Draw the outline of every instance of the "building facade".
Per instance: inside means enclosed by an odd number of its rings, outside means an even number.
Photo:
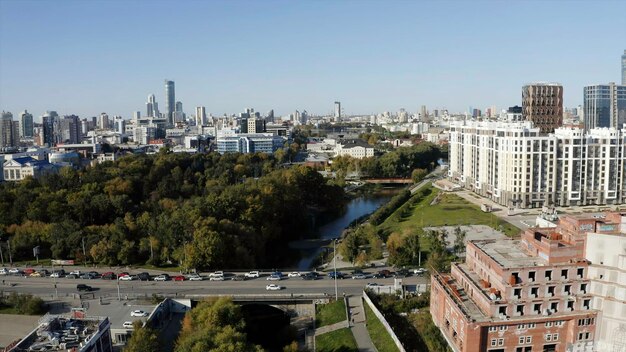
[[[524,86],[522,92],[522,112],[524,120],[531,121],[538,127],[541,133],[550,133],[563,124],[563,88],[560,84],[554,83],[537,83]]]
[[[626,50],[624,50],[624,54],[621,57],[621,65],[622,81],[622,85],[626,86]]]
[[[335,101],[334,104],[334,114],[335,122],[341,122],[342,118],[341,102],[337,101]]]
[[[165,109],[166,117],[168,122],[168,126],[172,126],[174,123],[175,99],[175,85],[174,81],[165,80],[165,99],[166,97],[165,105],[166,111]]]
[[[33,115],[26,110],[21,113],[20,114],[20,137],[23,138],[28,139],[33,138],[34,125],[33,122]]]
[[[626,86],[622,85],[617,85],[612,82],[605,85],[594,85],[584,87],[584,125],[586,130],[601,127],[609,127],[621,129],[626,120]]]
[[[204,106],[198,106],[200,107],[196,107],[195,122],[197,126],[204,126],[206,123],[206,110]]]
[[[8,148],[18,146],[19,138],[14,127],[13,118],[12,113],[2,111],[0,118],[0,148]]]
[[[450,274],[433,273],[431,280],[431,292],[430,311],[434,322],[454,351],[475,352],[593,351],[597,317],[597,312],[592,309],[592,298],[587,277],[589,262],[584,259],[584,233],[563,228],[530,228],[524,232],[520,240],[488,240],[468,241],[466,249],[466,263],[452,263]]]
[[[234,152],[245,153],[254,153],[258,152],[267,153],[272,153],[282,147],[285,140],[281,137],[268,133],[243,134],[229,133],[219,133],[216,140],[217,146],[217,151],[221,154]]]
[[[46,160],[37,160],[29,156],[23,157],[15,158],[4,161],[3,168],[3,176],[5,181],[20,181],[30,176],[30,177],[37,178],[43,174],[56,172],[57,170],[55,166]]]
[[[448,177],[465,188],[506,207],[533,208],[549,205],[563,206],[586,205],[622,204],[626,201],[626,135],[624,129],[600,128],[586,131],[576,128],[560,128],[548,135],[541,134],[539,128],[535,128],[528,121],[520,123],[481,122],[452,123],[450,127]]]

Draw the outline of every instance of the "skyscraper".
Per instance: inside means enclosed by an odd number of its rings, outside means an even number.
[[[20,137],[25,138],[33,138],[33,115],[29,113],[26,110],[21,113],[20,114]]]
[[[103,112],[103,113],[100,114],[98,127],[101,129],[108,129],[110,124],[108,114],[107,114]]]
[[[584,125],[586,131],[597,127],[611,127],[621,129],[623,124],[626,123],[626,86],[622,85],[617,85],[612,82],[607,85],[596,85],[584,87]]]
[[[42,116],[43,130],[43,136],[42,140],[43,144],[51,147],[55,145],[54,131],[55,129],[55,122],[60,117],[56,111],[48,111]]]
[[[183,106],[182,102],[178,101],[175,104],[174,118],[174,122],[180,122],[184,120],[185,119],[185,115],[183,111]]]
[[[165,80],[166,110],[166,115],[167,121],[170,126],[174,124],[174,114],[176,101],[175,100],[175,85],[174,81]]]
[[[203,106],[198,106],[200,107],[196,107],[195,121],[197,126],[203,126],[206,122],[206,114],[205,107]]]
[[[334,113],[335,121],[337,122],[341,122],[342,117],[341,104],[339,101],[335,101],[334,104]]]
[[[159,117],[159,113],[158,104],[156,101],[155,95],[151,94],[148,98],[148,102],[146,104],[146,109],[147,117]]]
[[[17,145],[17,136],[14,135],[13,118],[12,113],[2,111],[0,118],[0,148],[13,147]]]
[[[624,54],[621,56],[621,60],[622,78],[622,85],[625,86],[626,86],[626,50],[624,50]]]
[[[553,133],[554,129],[562,125],[563,121],[563,87],[557,83],[535,83],[524,85],[522,93],[522,108],[523,119],[528,120],[533,122],[534,126],[540,128],[540,133]]]
[[[81,123],[79,117],[75,115],[70,115],[68,116],[64,116],[62,120],[60,120],[60,130],[58,134],[59,135],[58,139],[55,143],[68,144],[77,144],[81,142],[82,136],[81,127]]]

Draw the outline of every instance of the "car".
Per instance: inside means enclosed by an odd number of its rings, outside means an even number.
[[[301,276],[302,279],[305,280],[316,280],[320,277],[314,272],[309,272],[302,275]]]
[[[299,272],[290,272],[288,275],[288,277],[300,277],[301,275],[301,273]]]
[[[135,310],[130,313],[131,317],[147,317],[149,314],[146,312],[142,310]]]
[[[248,278],[244,275],[236,275],[231,279],[234,281],[244,281]]]
[[[268,276],[266,280],[269,281],[279,281],[283,278],[282,277],[277,275],[271,274],[273,275]]]
[[[81,279],[94,279],[97,277],[91,273],[85,273],[80,276]]]
[[[216,271],[214,272],[209,274],[209,278],[216,277],[221,277],[219,276],[223,277],[224,275],[223,271]]]
[[[89,274],[93,276],[95,278],[99,278],[101,277],[100,273],[99,273],[95,271],[90,271]]]
[[[391,272],[388,270],[384,269],[377,272],[374,276],[376,278],[387,278],[391,276]]]
[[[67,275],[66,274],[65,278],[72,279],[78,279],[76,278],[80,277],[75,274],[71,273]]]
[[[140,281],[149,281],[150,279],[150,274],[146,272],[143,272],[137,275],[137,276]]]
[[[114,280],[118,278],[116,274],[112,272],[106,272],[102,274],[101,278],[104,280]]]
[[[129,321],[127,321],[122,324],[123,329],[124,328],[131,329],[133,328],[133,322]]]
[[[360,273],[352,275],[352,279],[366,279],[368,276],[364,273]]]
[[[273,284],[269,284],[267,285],[266,286],[266,290],[270,291],[273,290],[280,290],[283,288],[279,285]]]
[[[415,268],[417,269],[413,269],[413,273],[416,275],[422,275],[428,271],[427,269],[421,268]]]
[[[340,272],[333,271],[328,273],[328,277],[332,279],[342,279],[344,278],[344,274]]]
[[[8,275],[9,272],[8,271],[6,268],[1,268],[0,271],[0,275]]]
[[[366,288],[371,288],[369,289],[376,287],[383,286],[377,283],[367,283],[366,286]]]
[[[130,273],[126,272],[122,272],[116,275],[118,276],[118,277],[130,275]]]
[[[225,280],[224,276],[210,276],[209,279],[209,281],[223,281]]]
[[[118,280],[121,281],[130,281],[135,280],[136,277],[131,275],[126,275],[122,276],[119,276]]]
[[[78,284],[77,286],[77,290],[80,291],[86,291],[88,292],[93,291],[93,288],[90,286],[83,284]]]
[[[58,278],[63,277],[63,273],[59,272],[60,271],[56,271],[52,273],[49,277],[54,278]]]
[[[410,272],[406,269],[399,269],[394,275],[394,277],[399,278],[404,278],[409,276],[410,274]]]
[[[202,281],[203,279],[203,277],[197,274],[191,274],[188,276],[188,280],[191,281]]]
[[[185,277],[181,275],[177,275],[179,276],[174,276],[172,279],[175,281],[184,281],[185,279]]]
[[[247,273],[246,272],[245,277],[250,278],[259,278],[260,276],[260,275],[259,271],[251,271]]]
[[[71,275],[76,275],[76,277],[80,277],[81,275],[81,274],[80,270],[73,270],[75,271],[71,271],[70,274]]]
[[[28,268],[23,270],[23,275],[25,276],[29,276],[35,272],[35,270],[31,268]]]
[[[157,276],[154,279],[154,281],[168,281],[170,279],[169,276],[170,275],[162,274]]]
[[[16,268],[12,268],[8,270],[8,273],[12,275],[16,275],[22,273],[22,271],[20,269]]]
[[[29,277],[42,277],[42,273],[40,272],[34,272],[30,274]]]

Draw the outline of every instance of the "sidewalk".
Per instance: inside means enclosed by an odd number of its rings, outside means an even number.
[[[349,309],[351,313],[350,318],[351,323],[350,328],[355,338],[359,352],[377,352],[377,350],[372,342],[366,327],[366,322],[363,304],[361,296],[349,296],[348,301]]]
[[[315,329],[315,336],[316,336],[330,332],[344,328],[350,327],[349,326],[348,320],[345,320],[334,324],[328,325],[318,328]]]

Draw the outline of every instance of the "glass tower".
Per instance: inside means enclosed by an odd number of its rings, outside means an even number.
[[[175,85],[174,81],[165,80],[166,108],[166,116],[168,123],[170,126],[174,124],[174,120],[173,120],[175,108]]]
[[[598,127],[611,127],[621,129],[623,124],[626,123],[626,86],[613,83],[589,86],[584,87],[584,122],[586,130]]]

